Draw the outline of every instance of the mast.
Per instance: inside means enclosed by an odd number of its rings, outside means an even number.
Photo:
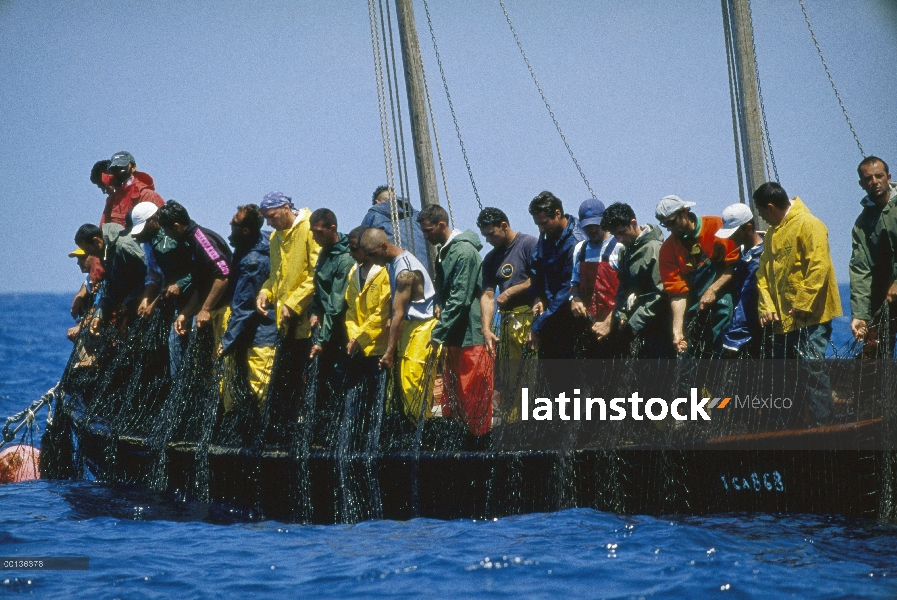
[[[408,110],[410,118],[417,176],[422,209],[431,204],[439,204],[437,181],[430,135],[424,80],[424,72],[413,11],[413,0],[395,0],[397,9],[397,20],[400,36],[405,79],[408,98]],[[435,259],[434,249],[428,243],[428,253],[432,269]]]
[[[736,75],[737,79],[736,92],[737,115],[739,123],[743,165],[748,202],[754,215],[757,228],[765,228],[766,224],[759,216],[753,204],[752,195],[755,190],[766,181],[764,137],[757,81],[756,60],[750,4],[750,0],[724,0],[724,10],[728,8],[731,18]]]

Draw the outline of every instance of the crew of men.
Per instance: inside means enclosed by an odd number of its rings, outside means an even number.
[[[111,323],[121,330],[129,323],[164,309],[172,321],[171,352],[172,376],[176,374],[185,339],[192,328],[212,328],[219,355],[236,357],[262,407],[278,341],[301,359],[291,370],[298,387],[306,361],[318,358],[321,378],[348,383],[392,369],[405,416],[413,423],[432,417],[459,417],[473,437],[489,433],[493,422],[494,358],[710,358],[823,358],[830,343],[833,319],[842,314],[826,227],[798,197],[790,197],[779,183],[764,183],[753,194],[753,205],[769,229],[760,232],[751,209],[740,202],[724,208],[721,216],[696,214],[694,203],[669,194],[655,208],[657,224],[640,222],[629,204],[585,200],[574,217],[554,194],[542,191],[528,205],[538,237],[516,230],[503,210],[490,207],[480,211],[476,224],[491,250],[481,259],[482,242],[475,231],[452,229],[447,211],[435,204],[418,211],[383,185],[374,191],[371,208],[361,225],[343,234],[336,214],[328,208],[298,208],[287,194],[271,191],[257,204],[236,206],[228,239],[192,220],[186,206],[160,197],[150,176],[138,171],[132,154],[120,152],[94,166],[90,178],[107,197],[98,225],[84,224],[76,231],[74,256],[87,277],[71,308],[76,319],[92,304],[90,318],[84,320],[94,336]],[[897,310],[888,309],[897,299],[897,190],[884,160],[869,156],[858,166],[859,184],[866,193],[853,232],[850,282],[853,336],[880,357],[892,357],[897,331]],[[811,404],[809,420],[820,424],[831,417],[831,397]],[[428,370],[438,356],[442,384],[435,384]],[[274,230],[269,236],[261,230],[265,223]],[[88,347],[79,356],[90,362]],[[427,244],[436,260],[428,262]]]

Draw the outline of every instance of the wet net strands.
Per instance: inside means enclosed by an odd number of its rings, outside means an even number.
[[[451,349],[431,350],[413,398],[404,398],[397,370],[380,371],[376,357],[309,356],[311,343],[282,330],[271,366],[271,381],[260,399],[250,386],[243,354],[219,357],[211,330],[194,330],[183,340],[171,340],[171,318],[161,311],[126,328],[110,328],[97,338],[82,330],[54,398],[53,415],[43,439],[42,475],[51,478],[95,477],[108,482],[141,484],[185,499],[234,506],[247,518],[276,518],[299,522],[344,522],[420,516],[484,517],[585,506],[618,512],[691,513],[726,510],[803,510],[894,517],[894,452],[888,449],[896,410],[889,396],[896,387],[890,317],[885,306],[870,324],[870,337],[830,351],[834,360],[725,360],[714,348],[696,345],[693,355],[673,360],[634,359],[648,339],[621,340],[619,357],[604,360],[546,361],[525,348],[519,358],[510,356],[512,327],[498,325],[497,354],[472,367],[494,371],[494,380],[465,378],[455,371]],[[808,404],[813,401],[805,381],[827,382],[832,413],[826,423],[807,428],[805,412],[765,406],[735,410],[714,410],[711,421],[639,420],[571,421],[542,428],[520,404],[523,387],[531,398],[555,398],[562,391],[583,397],[626,398],[634,390],[663,398],[695,388],[702,396],[745,395],[762,383],[775,382],[777,392]],[[571,335],[579,354],[589,356],[588,325]],[[703,322],[692,318],[687,324],[689,338],[700,341]],[[772,350],[768,331],[760,345],[762,356]],[[825,447],[807,449],[806,441],[826,440]]]

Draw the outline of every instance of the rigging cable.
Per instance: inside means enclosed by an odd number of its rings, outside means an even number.
[[[435,144],[446,198],[446,202],[450,218],[452,228],[456,227],[447,181],[444,162],[440,147],[434,113],[423,61],[421,59],[421,72],[430,120],[432,127]]]
[[[584,174],[554,114],[522,46],[522,44],[514,27],[503,0],[498,0],[502,9],[519,50],[553,122],[576,168],[593,198],[597,197],[592,189],[588,180]]]
[[[764,152],[764,157],[766,160],[766,167],[767,175],[770,175],[770,160],[772,165],[772,173],[775,177],[774,181],[780,182],[770,136],[761,85],[755,40],[753,33],[753,24],[752,7],[750,1],[747,2],[748,14],[751,25],[751,41],[754,57],[754,67],[759,101],[764,130],[766,146],[768,153]]]
[[[463,141],[459,125],[450,95],[446,78],[441,61],[427,0],[423,0],[426,15],[430,33],[439,70],[454,124],[461,150],[478,207],[482,211],[483,207],[474,179],[469,161]]]
[[[737,95],[737,83],[732,32],[731,27],[731,16],[729,0],[721,0],[724,20],[724,29],[730,97],[730,105],[732,116],[733,131],[740,202],[745,205],[745,188],[740,150],[739,135],[738,113],[736,107],[735,99]]]
[[[867,156],[864,151],[859,139],[848,114],[845,106],[836,87],[831,73],[825,60],[820,46],[809,19],[803,0],[798,0],[809,30],[824,68],[836,97],[838,101],[857,146],[864,159]]]
[[[389,131],[389,115],[386,108],[386,93],[384,89],[383,71],[379,31],[375,0],[368,0],[369,15],[374,62],[381,124],[381,134],[383,141],[384,158],[386,166],[387,186],[395,190],[392,154],[392,144]],[[395,194],[390,194],[391,221],[393,228],[393,235],[394,243],[401,247],[401,233],[398,221]]]
[[[389,92],[390,106],[393,119],[393,131],[395,138],[397,163],[399,174],[399,198],[406,198],[410,204],[410,186],[408,180],[407,161],[405,149],[400,97],[398,85],[398,78],[396,69],[395,48],[389,1],[386,2],[386,15],[384,19],[383,0],[379,0],[380,19],[384,45],[387,40],[387,29],[389,42],[388,51],[384,50],[386,61],[387,81],[389,85]],[[405,235],[411,252],[415,253],[412,218],[411,211],[406,211],[402,220],[405,230]]]

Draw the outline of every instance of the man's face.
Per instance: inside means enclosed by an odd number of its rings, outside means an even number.
[[[87,255],[102,258],[104,249],[104,242],[101,237],[96,237],[88,241],[78,245]]]
[[[143,230],[138,234],[134,236],[135,240],[141,243],[150,241],[158,232],[161,228],[158,219],[158,214],[153,214],[145,223]]]
[[[612,235],[616,238],[617,241],[627,248],[631,247],[639,236],[641,232],[637,224],[636,220],[632,220],[628,225],[622,225],[611,230]]]
[[[603,229],[598,225],[594,224],[590,224],[585,226],[582,228],[585,233],[589,239],[593,244],[596,244],[603,241],[605,233]]]
[[[235,248],[244,247],[251,243],[252,239],[251,231],[249,227],[244,226],[243,222],[245,218],[245,213],[241,212],[237,212],[232,219],[230,223],[231,233],[228,238],[231,244]]]
[[[540,234],[544,235],[549,239],[555,239],[561,236],[564,229],[563,216],[560,210],[556,210],[553,215],[543,212],[539,212],[533,215],[533,222],[537,227]]]
[[[336,232],[336,225],[327,226],[320,222],[311,225],[311,230],[312,236],[316,243],[323,248],[331,248],[338,240],[338,236]]]
[[[274,229],[282,231],[288,229],[293,225],[294,217],[292,210],[288,204],[286,204],[280,207],[261,210],[261,214],[265,219],[267,224]]]
[[[446,223],[442,222],[432,223],[425,220],[420,223],[421,230],[425,239],[430,243],[434,245],[444,244],[448,238],[447,232],[448,228]]]
[[[772,204],[766,205],[764,206],[757,203],[755,207],[759,216],[772,226],[777,226],[782,222],[787,213],[788,206],[784,209],[780,209]]]
[[[370,261],[368,256],[360,245],[360,241],[356,238],[348,238],[349,255],[359,264],[364,264]]]
[[[859,184],[868,195],[871,200],[887,201],[890,195],[890,174],[886,172],[883,164],[878,161],[861,166],[859,170],[860,177]]]
[[[389,258],[387,254],[387,245],[384,243],[378,246],[368,246],[366,247],[362,246],[360,251],[372,262],[380,266],[384,266],[389,262]],[[350,248],[352,243],[350,240]]]
[[[510,233],[510,228],[507,223],[502,223],[498,226],[488,225],[480,228],[480,233],[490,245],[497,249],[503,249],[507,247],[509,243]]]
[[[682,209],[664,219],[660,220],[660,225],[669,231],[671,235],[678,237],[682,237],[690,233],[694,230],[694,225],[689,217],[690,213],[689,209]]]
[[[743,247],[747,249],[751,248],[752,237],[747,228],[752,227],[749,223],[745,223],[737,228],[731,235],[729,238],[736,246]]]
[[[390,200],[392,193],[390,190],[383,190],[377,197],[375,203],[378,204]]]
[[[77,264],[81,272],[86,274],[91,270],[87,265],[87,261],[88,257],[87,255],[80,255],[76,257]]]
[[[180,241],[184,239],[188,227],[189,226],[185,224],[175,223],[169,227],[161,227],[166,235],[176,240]]]
[[[124,185],[129,180],[136,168],[133,163],[129,163],[128,165],[123,167],[115,166],[109,168],[109,172],[112,176],[114,184],[118,186]]]

